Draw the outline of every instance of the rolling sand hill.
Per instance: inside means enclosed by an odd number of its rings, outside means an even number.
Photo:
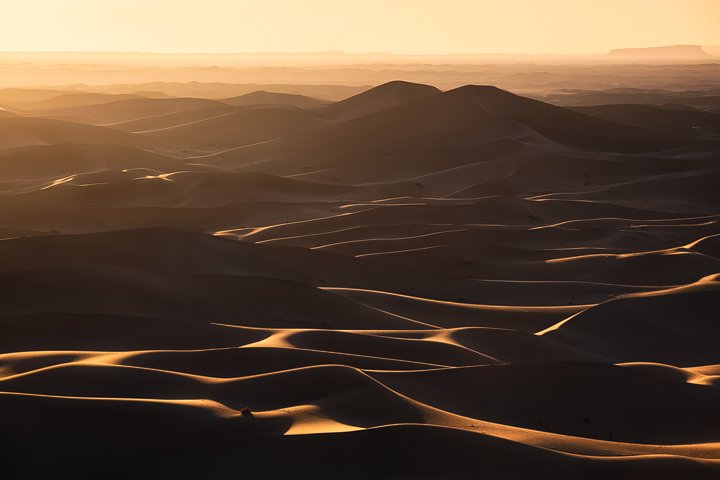
[[[271,104],[289,105],[302,108],[315,107],[329,103],[326,101],[302,95],[263,91],[253,92],[223,100],[223,103],[234,106],[266,105]]]
[[[158,99],[154,98],[130,98],[106,103],[90,105],[83,105],[58,109],[45,110],[43,114],[51,116],[64,116],[88,118],[97,124],[109,124],[122,122],[160,115],[202,109],[226,106],[223,103],[207,99],[183,98]]]
[[[141,98],[141,95],[131,94],[121,94],[87,93],[83,92],[81,93],[66,93],[47,99],[37,100],[33,102],[11,103],[14,108],[24,112],[31,113],[34,111],[42,111],[78,107],[86,107],[123,100]]]
[[[584,151],[595,151],[635,153],[669,149],[687,144],[691,139],[617,123],[567,110],[537,101],[517,96],[494,87],[480,86],[469,86],[428,96],[320,129],[314,129],[308,135],[283,138],[242,149],[219,153],[206,161],[228,167],[261,169],[270,173],[295,174],[327,169],[385,156],[451,148],[469,147],[504,140],[513,140],[534,145],[563,146]],[[371,112],[376,103],[371,91],[362,93],[369,101]],[[414,90],[406,85],[402,87]],[[376,87],[382,91],[385,87]]]
[[[155,142],[162,145],[188,147],[223,148],[239,147],[258,143],[321,127],[327,124],[327,121],[297,107],[272,104],[246,107],[226,112],[218,112],[213,116],[181,124],[139,132],[146,137],[153,138]]]
[[[718,115],[697,106],[699,95],[627,90],[562,93],[569,109],[487,86],[467,86],[444,92],[428,85],[392,81],[335,103],[293,94],[257,91],[219,101],[194,98],[128,98],[47,90],[0,93],[33,106],[33,112],[0,113],[0,466],[18,478],[60,478],[81,475],[133,478],[204,478],[232,476],[277,479],[720,479],[720,175]],[[628,101],[592,106],[593,100],[620,97]]]
[[[137,146],[148,146],[153,143],[148,139],[108,128],[79,124],[51,119],[12,116],[7,118],[0,118],[0,148],[4,149],[15,147],[37,145],[51,145],[75,143]]]

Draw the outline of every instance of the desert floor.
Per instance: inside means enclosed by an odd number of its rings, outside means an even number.
[[[233,474],[249,478],[536,479],[720,479],[720,90],[621,90],[545,92],[542,102],[489,86],[468,86],[442,91],[427,85],[394,81],[337,101],[294,93],[255,92],[229,98],[182,97],[156,92],[118,93],[0,89],[0,407],[0,466],[16,478],[65,478],[86,474],[132,478],[211,478]]]

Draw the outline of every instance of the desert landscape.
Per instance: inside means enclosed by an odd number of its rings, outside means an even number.
[[[719,47],[679,46],[617,49],[589,56],[394,55],[390,54],[180,55],[113,53],[0,53],[0,465],[9,478],[179,478],[338,479],[720,479],[720,55]]]
[[[9,462],[42,475],[110,464],[130,475],[138,461],[156,472],[266,472],[267,478],[354,478],[352,474],[398,478],[476,478],[485,471],[503,471],[507,478],[520,478],[547,467],[557,478],[674,475],[678,478],[717,478],[720,473],[720,329],[716,321],[720,305],[720,117],[718,92],[580,92],[549,95],[564,108],[488,86],[469,85],[449,90],[394,80],[336,102],[294,94],[257,92],[227,99],[122,97],[112,94],[25,91],[42,99],[8,104],[0,121],[0,264],[3,290],[0,347],[3,454]],[[632,104],[586,105],[589,96],[672,97],[666,105]]]

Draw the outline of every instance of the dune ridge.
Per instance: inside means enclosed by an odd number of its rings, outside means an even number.
[[[720,223],[718,114],[696,107],[695,95],[673,95],[674,108],[656,105],[670,93],[627,90],[560,92],[555,105],[483,84],[444,91],[429,85],[394,80],[336,102],[314,97],[316,89],[254,90],[209,99],[185,97],[177,84],[164,92],[4,92],[16,101],[0,117],[0,465],[27,478],[112,473],[129,478],[198,478],[243,474],[255,478],[385,478],[389,479],[556,478],[720,479]],[[594,98],[638,100],[590,107]]]

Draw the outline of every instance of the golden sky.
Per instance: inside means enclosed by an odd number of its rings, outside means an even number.
[[[350,52],[387,51],[398,53],[599,53],[615,48],[683,44],[720,45],[720,0],[338,0],[0,0],[0,51],[139,51],[162,52],[280,52],[342,50]]]

